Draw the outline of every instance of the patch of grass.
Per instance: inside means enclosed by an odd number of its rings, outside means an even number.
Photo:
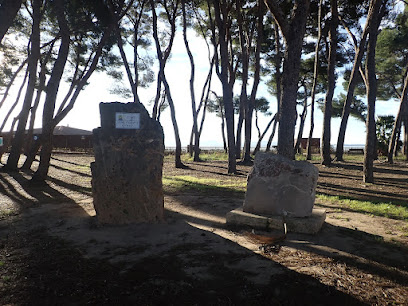
[[[200,159],[203,161],[228,161],[228,154],[223,151],[216,151],[212,152],[206,152],[200,153]],[[183,154],[181,157],[182,161],[193,161],[193,158],[195,157],[191,157],[190,154]]]
[[[342,207],[345,207],[353,211],[377,216],[381,216],[389,218],[403,220],[408,221],[408,207],[396,204],[389,203],[364,201],[357,200],[347,199],[337,196],[317,195],[317,198],[324,202],[328,202],[334,204],[336,204]]]
[[[304,161],[308,160],[305,158],[307,157],[306,154],[296,154],[295,157],[296,160],[299,161]],[[311,159],[312,157],[311,161],[321,161],[321,156],[318,154],[312,154]]]
[[[404,236],[408,237],[408,226],[402,226],[400,229],[403,233]]]
[[[347,222],[350,221],[350,218],[341,216],[334,215],[330,217],[332,217],[332,218],[340,220],[347,221]]]
[[[0,210],[0,219],[9,217],[13,216],[18,215],[18,211],[14,210],[16,209],[11,209],[5,208],[7,209]]]
[[[236,192],[241,193],[245,192],[246,184],[246,180],[239,180],[235,178],[221,180],[210,178],[199,178],[191,176],[163,176],[163,183],[164,187],[168,187],[171,189],[182,192],[184,191],[193,190],[203,192]]]

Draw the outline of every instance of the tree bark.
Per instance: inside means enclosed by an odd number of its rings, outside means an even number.
[[[239,40],[241,52],[242,75],[241,77],[242,81],[240,99],[239,117],[237,126],[236,141],[236,157],[238,160],[241,156],[241,140],[242,126],[245,120],[245,143],[247,138],[247,131],[246,126],[248,120],[252,120],[252,115],[249,119],[249,110],[250,108],[247,91],[249,68],[249,44],[248,37],[246,29],[244,29],[242,7],[242,0],[236,0],[237,14],[237,18],[239,33]]]
[[[189,59],[191,67],[190,84],[190,89],[191,101],[193,120],[194,146],[194,161],[196,162],[200,161],[200,156],[199,158],[200,150],[199,144],[200,138],[199,131],[198,133],[197,112],[196,105],[194,88],[195,68],[194,59],[190,49],[187,37],[187,19],[185,5],[185,0],[182,1],[183,23],[183,38],[186,49]]]
[[[220,5],[219,1],[214,0],[213,2],[216,22],[219,32],[219,41],[221,65],[221,70],[218,75],[222,85],[223,95],[223,99],[227,129],[228,157],[228,173],[236,173],[236,163],[234,125],[233,94],[232,89],[233,79],[231,73],[229,60],[228,43],[229,39],[226,30],[228,19],[227,9],[225,5]],[[221,18],[221,7],[223,11],[222,13],[223,18]]]
[[[3,0],[0,9],[0,44],[5,35],[9,28],[12,24],[21,6],[22,2],[22,0]]]
[[[402,120],[405,113],[407,112],[408,108],[408,75],[407,73],[404,81],[404,85],[400,101],[400,107],[394,123],[393,131],[391,137],[389,144],[388,152],[387,157],[388,157],[388,161],[391,165],[393,162],[393,154],[395,146],[396,148],[397,138],[397,132],[401,125]],[[405,129],[406,131],[406,127],[405,125]]]
[[[39,82],[37,91],[33,106],[30,111],[31,115],[30,114],[30,119],[26,142],[24,151],[26,155],[26,159],[22,167],[23,169],[27,169],[31,168],[32,160],[31,163],[27,155],[30,150],[33,143],[33,132],[36,115],[37,110],[39,105],[42,94],[45,90],[46,77],[47,65],[51,57],[55,41],[53,42],[50,47],[44,59],[40,61],[41,70],[39,74]],[[36,152],[37,153],[38,149]]]
[[[27,80],[28,74],[28,69],[27,69],[22,82],[18,91],[15,101],[8,111],[8,112],[4,118],[2,125],[0,127],[0,132],[2,132],[10,116],[14,110],[20,100],[21,94],[23,90]],[[21,113],[15,118],[16,121],[20,117]],[[13,126],[10,130],[11,133],[13,130]]]
[[[70,32],[67,21],[65,18],[64,9],[64,4],[63,0],[56,0],[54,3],[54,9],[56,13],[61,36],[61,42],[57,58],[53,67],[52,72],[47,84],[46,95],[43,112],[42,125],[42,148],[40,154],[40,160],[39,167],[31,179],[38,182],[43,182],[46,178],[48,173],[52,150],[53,133],[55,126],[53,122],[56,101],[60,83],[68,57],[70,46]]]
[[[179,133],[178,126],[175,113],[175,109],[170,90],[170,88],[166,79],[164,71],[165,65],[170,54],[173,43],[175,32],[175,23],[176,9],[173,14],[171,21],[169,17],[169,21],[171,24],[171,39],[167,48],[164,53],[161,50],[158,34],[157,23],[157,16],[154,5],[154,1],[151,1],[152,12],[153,16],[153,36],[155,41],[158,60],[160,65],[159,72],[159,78],[158,82],[162,82],[165,88],[166,97],[170,107],[172,121],[174,130],[176,146],[175,155],[175,168],[181,168],[185,167],[181,160],[181,143]]]
[[[311,102],[310,109],[311,107],[310,116],[310,129],[307,144],[306,155],[307,155],[306,159],[311,161],[312,157],[312,141],[314,129],[314,119],[315,103],[315,99],[317,83],[318,76],[319,58],[320,43],[322,38],[322,6],[323,0],[320,0],[318,10],[318,35],[315,49],[314,66],[313,82],[312,86],[311,95]]]
[[[199,114],[202,109],[202,113],[200,125],[198,131],[200,137],[203,129],[203,128],[206,115],[207,106],[208,102],[209,94],[211,90],[211,85],[213,68],[214,64],[214,56],[210,62],[210,69],[203,87],[199,106],[197,110],[197,118]],[[190,143],[190,147],[194,146],[193,145],[194,133],[193,128],[191,132]]]
[[[369,26],[369,36],[368,41],[365,71],[367,83],[366,87],[367,95],[367,108],[366,131],[367,129],[363,169],[363,181],[367,183],[374,183],[374,168],[373,164],[376,154],[376,138],[375,115],[375,108],[377,88],[377,84],[375,64],[375,51],[378,34],[378,28],[383,15],[385,8],[382,4],[383,0],[373,0],[372,8],[373,12],[373,16]]]
[[[37,64],[40,57],[40,30],[41,8],[41,0],[32,0],[33,12],[33,23],[31,37],[30,53],[28,63],[29,78],[22,110],[20,113],[19,120],[16,133],[12,143],[12,147],[7,161],[6,168],[13,171],[17,169],[23,143],[26,125],[34,93],[37,76]]]
[[[403,152],[404,150],[405,160],[407,160],[408,162],[408,114],[405,118],[404,123],[404,145]]]
[[[294,136],[296,120],[296,102],[303,40],[306,29],[306,22],[308,14],[310,2],[309,0],[299,0],[295,1],[293,11],[289,22],[277,2],[272,0],[265,0],[265,3],[273,15],[280,28],[286,44],[284,59],[282,79],[282,91],[278,135],[278,154],[294,159]]]
[[[336,83],[335,71],[336,61],[337,39],[338,15],[337,0],[330,0],[331,11],[331,15],[329,35],[330,45],[329,49],[328,70],[328,86],[325,99],[324,118],[323,126],[322,145],[321,153],[322,161],[322,165],[330,166],[332,161],[330,153],[331,126],[332,108],[332,101]]]
[[[282,90],[281,89],[281,70],[280,72],[282,62],[281,51],[280,39],[279,30],[277,23],[275,22],[274,26],[275,40],[275,49],[276,55],[274,61],[275,68],[276,88],[276,92],[277,108],[276,117],[273,125],[271,134],[268,140],[265,152],[269,152],[272,144],[273,139],[275,135],[277,125],[279,121],[280,114],[281,94]]]
[[[373,12],[370,8],[361,38],[359,45],[355,44],[356,54],[355,52],[354,62],[352,70],[349,81],[347,92],[346,99],[344,103],[342,115],[337,142],[336,151],[336,160],[341,161],[343,160],[344,148],[344,144],[347,125],[351,109],[351,104],[354,97],[354,91],[357,84],[359,71],[362,59],[365,51],[365,47],[367,38],[369,25],[373,16]],[[356,39],[352,36],[353,40]]]
[[[305,90],[305,96],[303,106],[303,110],[301,115],[300,116],[300,123],[299,127],[298,134],[295,146],[295,154],[300,152],[300,145],[303,133],[305,120],[306,119],[307,111],[307,100],[308,96],[307,93],[307,89],[305,85],[303,85],[303,86]]]
[[[258,86],[260,82],[260,56],[261,48],[263,41],[263,27],[264,5],[262,0],[258,1],[257,28],[256,46],[255,53],[255,67],[254,78],[250,98],[247,105],[246,109],[245,122],[245,141],[243,161],[244,164],[251,164],[252,160],[250,153],[251,153],[251,142],[252,122],[252,118]]]
[[[268,123],[264,131],[259,138],[256,146],[253,152],[253,155],[255,155],[260,151],[261,143],[265,135],[269,129],[272,123],[273,122],[274,122],[277,116],[276,113]]]

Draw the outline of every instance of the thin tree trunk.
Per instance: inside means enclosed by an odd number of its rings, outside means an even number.
[[[236,146],[235,144],[236,150],[236,159],[240,159],[242,150],[241,148],[242,142],[242,129],[245,118],[245,110],[248,99],[244,97],[242,93],[243,89],[241,89],[240,102],[239,112],[237,125],[236,134]],[[245,92],[246,94],[246,90],[245,88]]]
[[[22,0],[3,0],[2,3],[0,11],[0,44],[2,40],[7,31],[14,21],[17,14],[21,6],[22,2]]]
[[[157,16],[154,5],[154,1],[151,1],[152,12],[153,16],[153,36],[155,41],[156,47],[157,55],[160,65],[159,74],[159,78],[158,82],[162,82],[165,88],[166,97],[170,107],[171,117],[173,125],[174,130],[176,147],[175,154],[175,168],[181,168],[185,167],[181,160],[181,143],[179,133],[178,126],[175,113],[175,109],[170,90],[168,83],[165,76],[164,70],[167,59],[169,57],[171,50],[175,33],[175,13],[171,22],[169,17],[172,29],[171,39],[167,48],[165,52],[163,53],[160,46],[157,28]]]
[[[62,78],[66,62],[67,62],[70,46],[70,33],[64,12],[64,4],[63,0],[56,0],[54,4],[61,35],[61,42],[57,57],[50,77],[47,84],[46,95],[43,112],[42,137],[42,148],[40,154],[40,162],[37,170],[31,179],[42,183],[46,178],[48,173],[52,150],[53,133],[55,126],[53,122],[56,101],[60,83]]]
[[[315,99],[317,83],[318,76],[319,58],[320,43],[322,38],[322,6],[323,0],[320,0],[318,10],[318,35],[315,49],[314,68],[313,81],[311,93],[311,102],[310,109],[311,107],[310,120],[310,129],[307,144],[306,155],[307,155],[306,159],[311,161],[312,157],[312,141],[314,129],[314,121],[315,103]]]
[[[40,101],[43,91],[45,91],[46,73],[46,67],[51,57],[54,45],[53,42],[50,47],[46,56],[42,62],[41,60],[41,70],[39,76],[39,82],[35,100],[33,105],[30,111],[31,114],[30,119],[26,142],[24,151],[26,155],[30,152],[30,149],[33,143],[33,132],[36,114]],[[24,169],[26,164],[27,158],[22,167]],[[30,165],[31,168],[31,162]]]
[[[28,63],[29,78],[25,97],[20,115],[16,133],[12,143],[12,147],[7,162],[6,168],[10,170],[17,170],[19,160],[24,139],[25,130],[35,88],[37,76],[37,64],[40,57],[40,30],[41,8],[41,0],[32,0],[33,12],[33,23],[30,41],[31,41],[30,52]]]
[[[404,122],[404,150],[405,160],[407,160],[408,162],[408,116],[406,116]]]
[[[27,69],[21,85],[18,91],[15,102],[13,104],[10,108],[4,119],[2,124],[0,128],[0,132],[2,132],[10,116],[14,110],[20,100],[21,94],[26,83],[28,74],[28,69]],[[20,117],[21,113],[17,116],[17,120]],[[12,131],[12,130],[13,129],[9,130]]]
[[[224,151],[226,154],[228,151],[227,143],[225,135],[225,119],[223,114],[223,110],[221,110],[221,131],[223,143]],[[220,107],[221,109],[221,106]]]
[[[329,35],[330,45],[329,49],[328,70],[328,87],[325,99],[325,103],[323,128],[322,143],[321,156],[323,165],[330,166],[332,161],[330,153],[331,149],[330,147],[331,131],[332,103],[332,101],[336,83],[335,69],[336,63],[337,39],[338,15],[337,4],[337,0],[330,0],[331,11],[331,15]]]
[[[259,138],[256,146],[253,152],[253,155],[255,155],[260,151],[261,143],[263,139],[270,127],[272,123],[273,122],[274,122],[277,116],[276,113],[268,123],[264,131]]]
[[[221,70],[219,75],[218,75],[222,84],[223,95],[223,99],[227,129],[228,155],[228,173],[236,173],[235,143],[234,126],[233,94],[232,89],[232,77],[230,68],[228,46],[228,36],[226,32],[227,20],[227,16],[226,7],[221,4],[217,1],[213,1],[215,14],[215,18],[219,32],[219,40],[221,64]],[[221,7],[223,10],[223,19],[221,19]]]
[[[303,84],[305,91],[305,96],[302,114],[300,116],[300,123],[299,127],[298,134],[295,146],[295,154],[299,152],[300,152],[300,145],[303,133],[305,120],[306,119],[307,111],[307,98],[308,98],[306,86],[304,85]]]
[[[240,99],[239,118],[237,126],[236,141],[236,157],[238,160],[241,156],[241,140],[242,126],[245,119],[245,144],[248,136],[247,133],[247,122],[253,118],[249,112],[250,108],[247,91],[248,82],[249,66],[249,44],[248,31],[244,30],[244,25],[242,11],[242,0],[236,0],[237,14],[237,18],[239,34],[239,40],[241,52],[241,57],[242,73],[241,77],[242,81]]]
[[[255,67],[254,78],[250,98],[247,105],[246,109],[245,122],[245,142],[243,162],[244,164],[248,164],[252,163],[251,152],[252,119],[256,96],[258,88],[260,81],[260,56],[261,48],[263,41],[263,18],[265,10],[264,4],[262,0],[258,0],[257,29],[257,33],[255,55]],[[259,134],[258,120],[256,120],[256,124]]]
[[[296,0],[290,21],[286,19],[284,14],[277,2],[270,0],[264,0],[273,15],[280,28],[285,40],[286,44],[283,68],[282,83],[282,91],[280,113],[278,135],[278,154],[279,154],[294,160],[294,136],[296,120],[296,104],[298,84],[303,40],[306,29],[306,24],[310,2],[309,0]]]
[[[341,161],[343,160],[344,148],[344,144],[347,125],[351,109],[351,104],[354,97],[354,91],[358,81],[358,75],[360,68],[361,62],[365,51],[365,47],[368,33],[369,29],[369,25],[373,16],[373,12],[371,5],[369,11],[363,32],[361,38],[360,42],[357,46],[357,41],[350,30],[349,33],[355,43],[355,49],[356,49],[353,66],[349,81],[347,92],[346,99],[344,103],[342,115],[337,142],[336,151],[336,160]],[[348,30],[347,26],[345,30]]]
[[[133,78],[131,71],[130,66],[127,59],[126,54],[124,50],[122,39],[119,27],[119,25],[117,25],[115,33],[116,35],[117,44],[125,69],[128,78],[129,84],[132,90],[133,98],[133,102],[136,103],[140,103],[140,101],[137,92],[136,84]]]
[[[26,154],[26,159],[21,169],[28,170],[30,169],[40,148],[41,147],[42,139],[40,134],[40,137],[32,142],[31,146],[30,146],[29,150]]]
[[[201,133],[202,131],[205,118],[208,99],[210,91],[212,75],[214,63],[214,56],[210,62],[210,68],[205,82],[203,86],[199,105],[197,111],[197,121],[201,110],[203,110],[200,123],[200,126],[198,130],[199,135],[201,138]],[[192,148],[194,140],[194,132],[193,128],[192,128],[190,136],[190,148]],[[190,156],[192,156],[192,150],[190,150]]]
[[[0,108],[2,107],[4,103],[8,96],[8,94],[14,82],[18,75],[27,63],[27,59],[25,60],[24,60],[13,74],[3,94],[2,93],[3,97],[2,100],[0,102]],[[1,133],[1,129],[0,131]]]
[[[385,7],[381,7],[382,3],[382,0],[374,0],[373,7],[373,16],[369,28],[369,35],[367,51],[366,68],[366,76],[367,84],[366,88],[367,94],[367,110],[366,131],[367,129],[363,169],[363,181],[367,183],[374,183],[374,168],[373,164],[376,154],[376,138],[375,115],[375,109],[377,89],[377,84],[375,64],[375,51],[378,34],[378,28],[384,12]]]
[[[190,62],[191,68],[190,85],[191,105],[192,107],[193,123],[194,143],[194,161],[197,162],[201,160],[199,156],[200,152],[199,142],[200,140],[200,136],[198,132],[197,115],[196,103],[195,98],[194,88],[195,68],[194,59],[190,49],[187,37],[187,19],[185,5],[185,0],[182,1],[183,21],[183,36],[184,42]]]
[[[394,123],[394,125],[389,145],[387,157],[388,157],[388,161],[391,165],[393,162],[393,151],[396,146],[397,140],[397,132],[401,125],[402,119],[402,118],[404,114],[408,108],[408,74],[406,74],[404,82],[404,85],[400,101],[400,107]]]
[[[279,121],[280,114],[281,96],[282,92],[281,87],[281,70],[280,72],[282,62],[281,51],[280,38],[279,29],[277,24],[276,21],[274,25],[275,41],[275,46],[276,54],[274,63],[275,67],[276,89],[277,111],[271,134],[268,140],[265,152],[269,152],[271,148],[272,142],[276,132],[276,128]]]

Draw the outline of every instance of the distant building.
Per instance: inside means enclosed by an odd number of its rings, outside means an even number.
[[[320,153],[320,138],[312,138],[311,141],[311,147],[312,153]],[[300,142],[300,147],[301,151],[305,151],[307,150],[307,146],[308,138],[302,138]]]
[[[58,126],[54,128],[53,146],[55,149],[78,150],[88,150],[93,147],[92,138],[92,132],[87,130],[79,129],[66,126]],[[6,133],[2,133],[4,140],[4,145],[10,146],[12,137],[9,131]],[[38,139],[42,132],[41,128],[37,129],[33,129],[33,136],[34,140]]]

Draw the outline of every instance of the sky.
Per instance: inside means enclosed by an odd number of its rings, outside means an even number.
[[[165,71],[175,105],[176,115],[182,146],[188,146],[192,125],[192,115],[191,100],[189,88],[190,70],[190,65],[182,37],[182,32],[177,32],[171,56]],[[89,80],[89,85],[81,92],[73,109],[59,125],[68,126],[87,130],[91,130],[100,126],[100,119],[98,106],[100,102],[128,102],[132,100],[111,94],[108,90],[114,86],[114,81],[103,73],[94,73]],[[208,73],[209,65],[207,47],[202,38],[196,36],[194,32],[188,32],[190,47],[194,56],[196,68],[195,85],[196,100],[200,98],[203,84]],[[207,112],[200,143],[202,147],[222,147],[221,120],[213,114]],[[365,145],[365,124],[351,117],[348,123],[345,141],[345,145]],[[170,111],[168,107],[161,115],[161,122],[165,135],[165,147],[175,147],[174,131],[170,116]],[[398,101],[376,101],[376,115],[396,115],[399,107]],[[155,82],[147,89],[140,89],[140,99],[151,115],[152,105],[148,102],[155,96],[156,86]],[[265,85],[261,83],[256,97],[264,97],[270,101],[270,112],[276,113],[276,98],[269,94]],[[314,137],[321,138],[322,131],[323,113],[316,107],[315,116],[315,122]],[[340,118],[332,119],[331,134],[331,143],[336,144],[340,122]],[[17,89],[15,88],[7,102],[0,110],[0,118],[1,122],[15,98]],[[218,78],[214,73],[212,84],[212,89],[222,96],[221,84]],[[259,119],[261,131],[265,128],[270,118],[260,114]],[[307,137],[310,127],[310,119],[307,115],[303,137]],[[255,146],[257,139],[257,132],[255,128],[255,117],[254,115],[252,144]],[[68,88],[68,84],[63,84],[60,88],[59,98],[63,97]],[[234,90],[234,94],[239,94],[239,81],[237,81]],[[342,87],[339,79],[335,95],[339,93]],[[269,131],[261,144],[265,146],[270,133]],[[41,127],[41,123],[38,119],[35,127]],[[19,110],[20,106],[14,111],[14,117]],[[298,113],[302,113],[302,107],[298,107]],[[127,85],[128,81],[124,78],[123,85]],[[277,132],[273,142],[277,143]],[[39,109],[37,117],[43,112]],[[5,131],[9,129],[11,125],[7,125]],[[267,81],[267,77],[262,80]]]

